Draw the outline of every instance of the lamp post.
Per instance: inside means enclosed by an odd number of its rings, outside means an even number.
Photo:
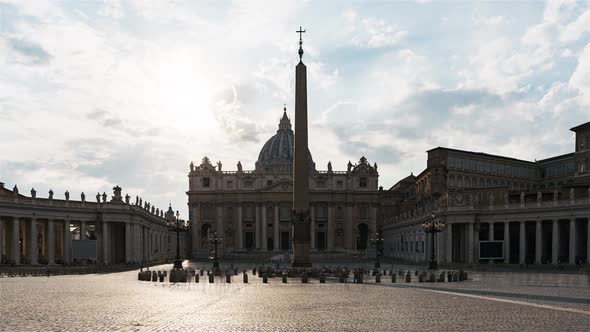
[[[217,256],[218,250],[218,244],[222,243],[222,237],[218,236],[217,232],[215,231],[209,239],[210,243],[214,245],[213,267],[213,270],[216,275],[219,274],[219,269],[218,254]]]
[[[380,231],[375,232],[375,237],[370,239],[370,240],[372,244],[375,248],[376,256],[376,261],[374,265],[375,269],[379,269],[380,267],[380,250],[382,246],[382,244],[384,240],[382,236]]]
[[[177,211],[175,216],[172,210],[170,206],[167,213],[168,223],[168,229],[171,231],[176,232],[176,255],[174,263],[174,270],[183,270],[182,264],[182,260],[180,256],[180,249],[179,245],[180,239],[179,234],[186,231],[187,229],[185,222],[179,218],[179,212]]]
[[[436,216],[433,211],[431,215],[431,220],[427,221],[422,224],[422,229],[426,234],[431,233],[431,256],[429,262],[429,270],[437,270],[437,263],[435,253],[435,243],[434,239],[436,233],[443,231],[446,225],[445,223],[436,220]]]

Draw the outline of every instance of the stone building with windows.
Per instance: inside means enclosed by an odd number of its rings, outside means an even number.
[[[87,201],[83,192],[79,200],[70,200],[69,192],[64,193],[65,199],[54,198],[51,190],[47,198],[38,197],[33,188],[30,197],[20,194],[16,185],[11,191],[0,182],[0,264],[30,265],[47,264],[69,264],[77,261],[94,262],[107,264],[144,263],[174,258],[176,253],[176,234],[169,230],[168,224],[174,222],[176,217],[171,207],[165,212],[136,197],[135,204],[131,203],[128,195],[121,197],[121,187],[116,186],[112,197],[108,201],[106,193],[96,195],[96,201]],[[186,236],[181,236],[180,245],[184,257],[186,251]]]
[[[589,230],[590,206],[590,173],[588,167],[590,152],[586,142],[590,139],[590,121],[570,129],[575,132],[575,152],[533,162],[507,157],[439,147],[429,150],[426,169],[415,178],[415,194],[397,202],[393,216],[387,217],[384,223],[385,251],[388,256],[415,261],[427,261],[431,254],[429,235],[424,234],[420,225],[432,219],[432,215],[446,223],[446,229],[436,236],[436,249],[438,261],[446,263],[484,263],[573,264],[590,260],[590,234]]]
[[[223,237],[220,254],[251,252],[271,253],[290,251],[292,232],[291,227],[293,176],[293,158],[294,136],[285,108],[276,133],[263,145],[253,170],[243,170],[239,160],[236,170],[225,171],[219,161],[215,167],[208,158],[204,157],[199,165],[190,163],[188,201],[192,240],[192,256],[196,258],[207,257],[210,249],[209,237],[214,232]],[[311,252],[353,252],[364,251],[369,245],[369,238],[378,230],[378,217],[379,197],[377,164],[371,165],[364,156],[354,165],[349,161],[345,171],[334,171],[330,162],[325,170],[316,170],[311,153],[308,154],[311,219]]]

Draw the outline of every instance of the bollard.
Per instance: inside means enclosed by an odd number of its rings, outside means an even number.
[[[405,279],[406,283],[410,283],[411,281],[411,275],[409,271],[408,271],[405,277]]]
[[[208,274],[209,283],[214,283],[214,275],[211,273]]]
[[[282,276],[282,283],[287,283],[287,282],[288,278],[287,280],[287,276],[288,275],[284,274]]]
[[[243,283],[247,284],[248,282],[248,275],[244,270],[243,277]]]
[[[226,283],[231,283],[231,275],[232,274],[228,273],[226,275]]]
[[[200,276],[204,276],[204,272],[201,268],[200,272]]]
[[[417,269],[415,272],[415,276],[419,276],[419,272]]]
[[[256,275],[256,270],[257,272],[256,268],[253,268],[252,273],[255,277]]]
[[[199,279],[199,274],[195,274],[194,278],[195,282],[195,283],[199,283],[200,279],[199,281],[200,277]]]
[[[268,283],[268,278],[267,273],[265,273],[262,275],[263,281],[263,283]]]
[[[398,275],[394,274],[391,274],[391,281],[392,283],[396,283],[396,276]]]
[[[449,271],[447,273],[447,280],[448,282],[452,282],[453,281],[452,277],[452,273],[453,272]]]
[[[162,272],[159,276],[159,282],[164,282],[164,275]]]
[[[381,276],[378,272],[375,277],[375,282],[377,283],[381,283]]]
[[[457,282],[458,280],[458,272],[453,272],[452,279],[453,277],[453,282]]]
[[[157,273],[158,272],[154,271],[152,273],[152,282],[157,282]]]
[[[325,276],[322,272],[322,274],[320,274],[320,280],[319,278],[320,283],[325,283],[326,281]]]
[[[360,272],[357,278],[357,283],[362,284],[363,282],[363,274],[361,273]]]
[[[308,278],[306,274],[303,274],[301,279],[302,283],[308,283]]]
[[[441,272],[437,281],[440,282],[444,282],[445,280],[445,272]]]
[[[237,276],[238,274],[238,269],[234,269],[234,275]]]

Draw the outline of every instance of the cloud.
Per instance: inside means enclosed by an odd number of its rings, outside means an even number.
[[[395,24],[386,21],[386,20],[369,17],[364,18],[360,18],[357,12],[349,9],[343,13],[343,17],[348,25],[352,35],[350,43],[358,47],[379,48],[383,48],[397,46],[407,35],[407,31],[401,29]]]
[[[26,39],[7,37],[5,41],[10,49],[5,51],[9,52],[6,62],[24,65],[42,65],[47,64],[52,60],[53,56],[46,51],[40,44]],[[0,37],[0,43],[1,41],[1,35]]]
[[[136,125],[138,124],[137,120],[134,125],[130,125],[124,121],[115,114],[101,109],[95,109],[94,111],[89,112],[86,116],[88,119],[95,120],[102,126],[105,128],[111,128],[132,136],[158,136],[160,133],[160,129],[156,127],[146,128],[142,128]]]

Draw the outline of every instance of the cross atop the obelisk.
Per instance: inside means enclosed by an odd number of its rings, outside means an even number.
[[[300,34],[299,46],[300,46],[299,50],[298,52],[300,57],[300,61],[302,60],[303,52],[304,54],[302,47],[302,33],[305,33],[306,31],[305,29],[304,31],[300,25],[300,29],[297,31],[296,32]]]

